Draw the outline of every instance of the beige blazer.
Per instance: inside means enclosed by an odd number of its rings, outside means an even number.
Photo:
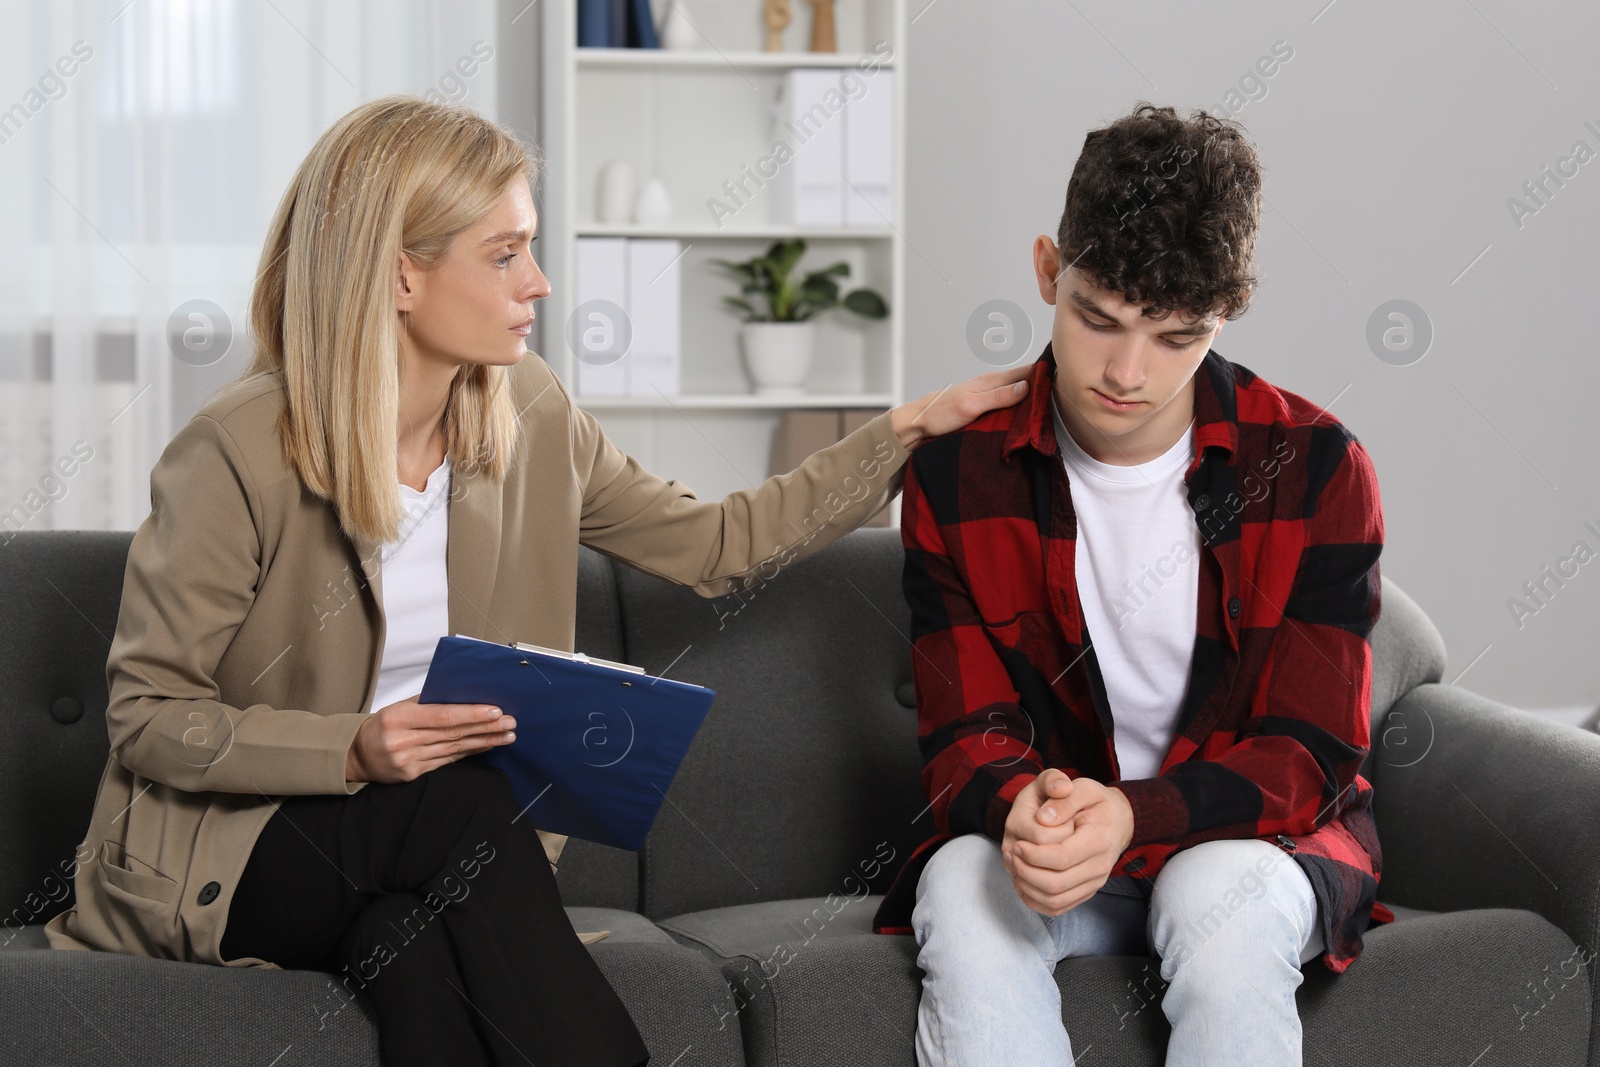
[[[151,512],[133,536],[107,672],[110,752],[75,875],[76,903],[45,926],[50,945],[233,966],[275,967],[256,957],[222,960],[220,947],[232,896],[258,835],[283,795],[356,793],[366,784],[345,781],[346,756],[376,689],[385,632],[379,546],[345,538],[330,504],[312,495],[285,461],[277,425],[282,387],[234,383],[208,402],[168,445],[151,473]],[[886,412],[796,468],[716,503],[698,500],[688,486],[652,475],[610,441],[538,355],[531,352],[510,374],[523,429],[518,459],[504,483],[456,474],[448,502],[448,630],[499,642],[520,641],[573,650],[578,544],[712,597],[726,595],[830,544],[880,510],[902,486],[906,458]],[[554,865],[566,838],[540,832]]]

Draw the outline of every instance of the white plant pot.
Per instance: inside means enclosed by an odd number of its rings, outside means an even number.
[[[741,336],[747,368],[756,396],[803,396],[815,349],[816,323],[810,320],[802,322],[752,322],[741,325]]]

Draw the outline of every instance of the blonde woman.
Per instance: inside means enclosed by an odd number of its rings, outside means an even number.
[[[97,856],[76,873],[76,905],[47,925],[50,944],[222,965],[326,969],[371,1000],[384,1064],[641,1064],[649,1055],[628,1014],[565,917],[551,869],[564,839],[534,831],[499,771],[462,758],[511,741],[517,724],[493,707],[416,703],[434,644],[447,632],[572,649],[579,544],[714,597],[732,591],[766,563],[812,555],[877,512],[899,489],[909,448],[1020,398],[1025,367],[990,373],[885,413],[788,473],[714,504],[646,471],[611,443],[524,340],[548,283],[534,261],[536,160],[508,132],[463,108],[392,96],[357,107],[324,134],[298,169],[272,223],[251,304],[254,363],[178,432],[151,473],[152,511],[133,538],[108,670],[110,755],[85,843]]]

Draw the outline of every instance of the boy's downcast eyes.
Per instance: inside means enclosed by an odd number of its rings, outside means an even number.
[[[1104,324],[1096,323],[1081,315],[1080,319],[1089,329],[1101,332],[1117,328],[1114,324]],[[1195,338],[1179,344],[1163,338],[1162,343],[1173,350],[1181,350],[1191,347],[1195,342]]]

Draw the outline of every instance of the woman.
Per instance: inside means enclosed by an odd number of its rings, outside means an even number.
[[[395,96],[361,105],[326,131],[297,171],[271,225],[251,306],[254,363],[180,430],[152,471],[152,511],[133,538],[108,671],[110,755],[86,839],[98,858],[76,872],[76,905],[47,925],[50,944],[225,965],[328,969],[371,999],[384,1063],[640,1064],[649,1056],[628,1015],[564,915],[551,868],[565,839],[531,830],[500,772],[461,758],[513,740],[515,723],[492,707],[416,703],[433,646],[446,633],[572,649],[579,543],[712,597],[730,592],[770,559],[810,556],[871,516],[899,489],[908,448],[1021,397],[1025,367],[991,373],[883,414],[791,472],[713,504],[647,472],[612,444],[523,340],[548,284],[530,254],[538,221],[529,192],[538,165],[510,134],[466,109]]]

